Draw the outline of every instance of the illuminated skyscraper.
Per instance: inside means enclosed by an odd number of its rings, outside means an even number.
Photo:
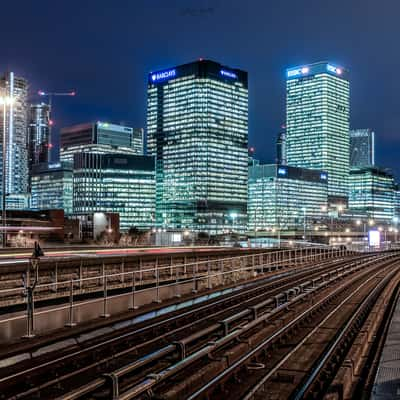
[[[371,167],[375,165],[375,133],[370,129],[358,129],[350,131],[350,167]]]
[[[277,160],[276,160],[278,164],[286,165],[287,163],[286,150],[286,132],[280,132],[278,135],[276,146],[277,158]]]
[[[94,123],[84,123],[61,129],[60,152],[60,160],[65,161],[72,162],[75,154],[86,152],[102,154],[121,154],[144,155],[144,137],[142,128],[134,129],[130,127],[103,122],[98,121]]]
[[[29,130],[29,169],[31,174],[33,165],[36,165],[40,163],[45,163],[49,162],[49,130],[50,116],[49,112],[50,110],[48,105],[44,103],[38,104],[31,104],[30,107]]]
[[[349,208],[355,211],[360,211],[366,213],[369,217],[377,220],[390,222],[395,215],[396,191],[396,187],[393,175],[386,170],[375,167],[351,168],[349,179],[350,186],[349,195]]]
[[[31,209],[36,210],[63,209],[65,214],[72,214],[73,188],[73,172],[71,163],[64,163],[58,162],[56,163],[41,163],[32,165],[31,178]]]
[[[12,103],[5,108],[5,133],[3,127],[4,115],[3,107],[0,107],[0,144],[0,152],[1,162],[3,162],[2,155],[3,135],[6,134],[6,182],[7,208],[23,208],[27,207],[28,174],[28,143],[27,139],[28,125],[28,114],[27,103],[28,83],[24,78],[16,77],[13,72],[8,72],[0,78],[0,95],[12,98]],[[2,170],[0,167],[0,183],[1,179]]]
[[[247,72],[226,67],[210,60],[200,60],[195,62],[152,73],[148,76],[148,108],[147,113],[148,145],[149,154],[156,156],[156,224],[161,227],[176,229],[188,228],[197,231],[206,231],[210,233],[219,233],[225,230],[243,231],[246,227],[247,211],[248,142],[248,89]]]
[[[101,212],[119,213],[121,231],[127,231],[132,227],[147,230],[152,228],[154,224],[155,202],[155,180],[154,157],[139,155],[86,153],[74,154],[73,183],[73,212],[80,215]]]
[[[322,219],[324,215],[323,209],[327,207],[327,196],[328,176],[326,172],[276,164],[259,164],[249,167],[249,193],[248,208],[249,222],[248,227],[250,231],[280,231],[312,229],[312,221]]]
[[[287,161],[288,165],[325,171],[329,174],[328,193],[331,202],[339,197],[346,197],[348,192],[349,156],[349,97],[350,93],[348,77],[348,70],[326,62],[318,63],[287,69],[286,132],[286,139]]]
[[[137,155],[143,155],[143,129],[134,129],[128,126],[113,124],[106,122],[99,122],[80,124],[64,128],[61,129],[61,140],[60,147],[63,148],[80,145],[95,144],[116,146],[133,148]]]

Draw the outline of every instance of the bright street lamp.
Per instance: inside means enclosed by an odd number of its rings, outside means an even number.
[[[304,218],[303,221],[303,240],[306,241],[306,209],[304,206],[302,209]]]
[[[237,212],[231,212],[229,215],[232,220],[232,233],[234,232],[235,222],[235,221],[238,216]]]

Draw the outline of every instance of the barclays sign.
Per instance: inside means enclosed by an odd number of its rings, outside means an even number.
[[[225,70],[220,70],[220,74],[225,77],[231,78],[232,79],[236,79],[238,78],[237,74],[231,71]]]
[[[153,82],[157,82],[167,80],[176,77],[176,69],[171,69],[165,71],[157,72],[150,74],[151,81]]]

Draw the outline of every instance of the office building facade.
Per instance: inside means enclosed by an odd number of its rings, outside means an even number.
[[[285,165],[287,164],[286,147],[286,132],[280,132],[278,135],[277,142],[276,146],[277,160],[276,159],[277,164]]]
[[[5,171],[6,169],[5,189],[7,196],[7,208],[24,208],[27,203],[28,179],[28,143],[27,139],[28,123],[28,110],[27,105],[28,83],[24,78],[18,77],[12,72],[9,72],[0,77],[0,96],[4,96],[12,99],[11,104],[0,107],[0,121],[4,122],[4,109],[5,111],[5,132],[2,122],[0,125],[0,159],[2,164],[2,160],[3,135],[5,135],[6,143],[6,150]],[[2,169],[0,169],[0,177],[1,179]]]
[[[358,129],[354,130],[351,130],[349,134],[350,136],[350,167],[352,168],[373,167],[375,164],[375,133],[370,129]]]
[[[348,190],[349,158],[349,99],[350,95],[348,73],[346,69],[325,62],[318,63],[291,68],[286,71],[287,80],[286,117],[286,139],[287,161],[288,165],[311,169],[323,170],[329,174],[328,193],[332,199],[347,196]]]
[[[71,163],[66,163],[59,162],[55,163],[39,163],[32,166],[31,185],[31,210],[63,209],[65,214],[68,215],[72,214],[73,186],[73,172]]]
[[[30,105],[29,124],[29,130],[28,139],[29,143],[28,147],[29,151],[29,170],[31,175],[33,165],[36,165],[40,163],[47,163],[50,161],[49,154],[51,144],[50,143],[49,131],[50,117],[50,109],[48,104],[42,103]]]
[[[398,184],[395,185],[394,196],[394,214],[393,219],[397,227],[400,221],[400,185]]]
[[[134,154],[143,155],[143,129],[134,129],[130,127],[98,121],[99,122],[81,124],[61,129],[60,146],[61,150],[64,150],[73,147],[89,145],[94,144],[111,146],[117,148],[128,148],[132,149]]]
[[[66,147],[60,149],[60,161],[73,163],[75,154],[87,153],[104,154],[118,154],[133,155],[137,155],[136,151],[130,147],[126,147],[114,146],[106,144],[88,144],[86,145],[78,145]]]
[[[393,219],[395,211],[395,187],[394,178],[392,174],[384,170],[374,167],[351,169],[349,177],[349,206],[350,210],[364,212],[368,217],[379,221],[388,222]]]
[[[154,157],[146,156],[118,154],[79,153],[74,155],[73,192],[73,213],[81,215],[99,212],[106,213],[119,213],[121,231],[126,231],[133,227],[149,230],[154,226],[155,204],[155,178]]]
[[[249,224],[248,228],[249,232],[266,231],[300,231],[305,228],[309,230],[313,223],[321,220],[325,217],[328,198],[328,175],[325,171],[312,170],[284,165],[274,164],[261,164],[249,167],[249,193],[248,206]]]
[[[135,151],[135,154],[139,155],[143,155],[145,154],[144,143],[145,145],[144,130],[143,128],[133,128],[132,132],[131,145],[130,147]]]
[[[247,223],[248,132],[248,91],[247,72],[230,68],[209,60],[200,60],[195,62],[152,73],[148,76],[148,105],[147,110],[148,152],[156,157],[156,222],[159,227],[174,229],[187,229],[215,234],[229,230],[244,231]]]

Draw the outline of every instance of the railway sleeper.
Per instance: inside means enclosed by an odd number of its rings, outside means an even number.
[[[266,323],[265,319],[263,322],[262,320],[262,322]]]
[[[333,351],[333,353],[330,358],[319,373],[317,378],[311,384],[307,389],[307,392],[313,394],[318,392],[320,396],[323,389],[329,387],[328,383],[333,379],[337,369],[334,361],[337,359],[342,360],[347,353],[354,341],[354,338],[362,325],[366,321],[368,313],[372,308],[386,283],[384,282],[390,279],[386,276],[375,289],[370,297],[368,297],[362,308],[358,312],[353,321],[349,329],[341,334],[342,338]]]

